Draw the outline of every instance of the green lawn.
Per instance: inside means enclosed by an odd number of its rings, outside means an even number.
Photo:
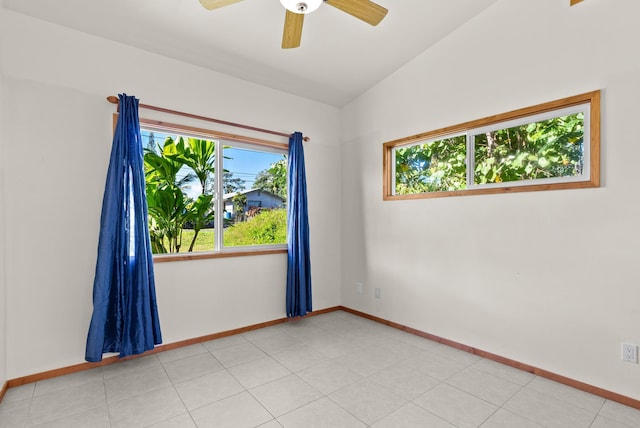
[[[228,247],[237,246],[273,244],[286,244],[286,209],[275,209],[273,210],[264,211],[255,217],[246,221],[227,227],[224,231],[224,245]],[[213,251],[214,246],[215,232],[213,228],[200,230],[192,252],[202,252]],[[187,253],[194,235],[194,231],[190,229],[183,229],[182,242],[179,253]]]
[[[193,249],[193,252],[200,252],[213,251],[214,245],[214,240],[215,232],[213,228],[200,230]],[[194,235],[194,230],[190,229],[184,229],[182,239],[182,245],[180,249],[180,253],[187,253],[190,245]]]

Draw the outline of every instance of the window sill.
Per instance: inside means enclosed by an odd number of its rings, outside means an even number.
[[[153,257],[154,264],[157,263],[194,260],[214,259],[218,258],[241,257],[276,254],[287,254],[287,248],[278,248],[274,249],[270,249],[233,250],[229,250],[222,252],[209,252],[195,253],[177,254],[155,255]]]
[[[397,195],[383,195],[383,201],[424,199],[447,197],[494,194],[511,193],[539,191],[576,189],[595,188],[600,187],[599,181],[599,177],[595,177],[590,181],[580,181],[565,183],[554,183],[546,184],[505,186],[489,188],[490,187],[449,191],[420,193]]]

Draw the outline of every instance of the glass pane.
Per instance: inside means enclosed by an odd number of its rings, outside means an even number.
[[[150,240],[153,254],[214,251],[214,221],[212,179],[215,168],[214,150],[216,142],[183,136],[158,133],[142,129],[142,143],[145,150],[144,157]]]
[[[466,137],[463,135],[395,149],[395,193],[399,195],[431,192],[461,190],[466,188],[466,167],[465,163],[466,151]]]
[[[551,119],[475,135],[475,159],[474,184],[510,182],[516,181],[578,176],[582,175],[584,164],[584,149],[583,145],[584,129],[584,113],[578,113]]]
[[[286,244],[286,201],[287,167],[286,156],[281,153],[276,153],[225,146],[223,150],[224,179],[223,183],[224,191],[224,221],[223,246],[228,247],[280,244]]]

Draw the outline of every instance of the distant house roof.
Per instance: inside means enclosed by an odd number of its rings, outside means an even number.
[[[263,189],[249,189],[251,190],[247,190],[225,194],[223,196],[223,200],[226,201],[231,199],[237,195],[241,194],[249,196],[251,194],[257,193],[258,195],[262,194],[266,194],[282,201],[284,203],[285,199],[278,195]]]

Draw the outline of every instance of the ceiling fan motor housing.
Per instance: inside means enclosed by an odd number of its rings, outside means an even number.
[[[307,14],[312,12],[316,10],[325,0],[280,0],[281,4],[288,10],[294,13],[301,14]]]

